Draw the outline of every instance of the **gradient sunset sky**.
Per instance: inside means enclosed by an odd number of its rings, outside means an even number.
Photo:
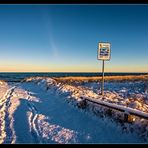
[[[98,42],[102,41],[111,43],[111,60],[105,62],[105,72],[148,72],[148,5],[101,5],[97,4],[93,5],[71,5],[42,5],[34,5],[0,5],[0,72],[101,72],[102,61],[98,60],[97,59]]]

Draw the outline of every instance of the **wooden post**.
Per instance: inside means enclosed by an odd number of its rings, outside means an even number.
[[[128,122],[128,114],[126,113],[124,113],[124,121],[127,122]]]

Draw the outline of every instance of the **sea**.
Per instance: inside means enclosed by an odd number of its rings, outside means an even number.
[[[91,77],[96,76],[100,76],[103,74],[99,72],[98,73],[90,72],[46,72],[42,73],[36,72],[1,72],[0,75],[0,80],[3,80],[9,82],[19,82],[28,77],[35,77],[39,76],[48,77],[65,77],[74,76],[72,77],[80,76]],[[117,76],[134,75],[139,75],[143,74],[144,75],[148,74],[148,73],[123,73],[117,72],[107,73],[107,72],[103,75],[108,76]]]

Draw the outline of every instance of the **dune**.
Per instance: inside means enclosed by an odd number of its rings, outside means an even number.
[[[104,76],[104,80],[107,81],[148,81],[148,75],[130,75],[126,76]],[[90,82],[101,81],[102,79],[102,77],[100,76],[96,77],[62,77],[54,78],[55,80],[63,82],[69,82],[67,81],[72,82],[76,81],[81,82],[87,81]]]

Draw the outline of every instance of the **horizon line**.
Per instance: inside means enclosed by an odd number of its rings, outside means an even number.
[[[42,72],[36,71],[32,72],[28,71],[21,72],[21,71],[16,72],[14,71],[10,72],[12,71],[7,72],[6,70],[6,72],[2,71],[2,72],[0,70],[0,73],[102,73],[101,71],[97,72],[90,72],[92,71],[86,72],[78,72],[80,71],[74,72],[63,72],[65,71],[61,72],[63,71],[57,72],[53,72],[55,71],[50,72],[46,71],[48,72]],[[148,73],[148,72],[104,72],[107,73]]]

